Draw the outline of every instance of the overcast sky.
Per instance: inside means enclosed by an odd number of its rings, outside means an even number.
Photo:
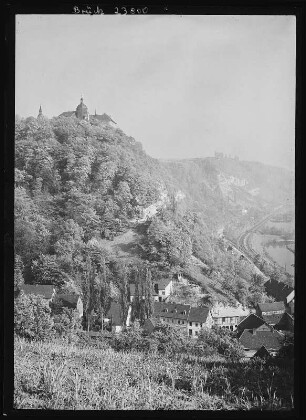
[[[75,110],[82,94],[90,113],[108,113],[124,131],[142,143],[147,153],[153,157],[168,159],[212,156],[217,151],[239,156],[241,160],[253,160],[294,169],[295,89],[295,16],[137,16],[105,15],[92,16],[80,15],[17,15],[16,27],[16,113],[24,117],[37,115],[40,103],[47,118],[55,116],[64,111]]]

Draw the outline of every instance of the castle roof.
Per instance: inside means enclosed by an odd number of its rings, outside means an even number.
[[[102,122],[106,122],[107,123],[111,122],[115,124],[116,124],[116,122],[112,120],[112,118],[108,115],[105,113],[101,114],[103,115],[93,114],[95,115],[90,115],[91,118],[94,118]]]
[[[81,97],[80,102],[81,103],[77,106],[77,110],[81,109],[86,110],[87,110],[87,106],[85,105],[83,101],[83,97]]]

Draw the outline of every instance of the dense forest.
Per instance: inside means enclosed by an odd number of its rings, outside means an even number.
[[[135,282],[149,295],[152,280],[161,277],[170,277],[181,272],[191,281],[201,286],[210,299],[218,297],[230,302],[237,300],[244,304],[253,305],[266,299],[262,278],[253,274],[250,266],[227,252],[223,242],[217,234],[218,228],[236,232],[263,215],[267,207],[275,204],[276,189],[284,185],[282,198],[290,189],[290,179],[284,183],[284,174],[276,176],[277,169],[266,168],[266,173],[272,173],[274,194],[270,202],[265,200],[266,192],[256,197],[231,201],[218,184],[221,162],[211,158],[199,160],[164,162],[149,157],[144,151],[141,144],[118,129],[93,119],[90,123],[71,117],[60,116],[52,119],[31,117],[26,119],[16,117],[15,138],[15,291],[23,282],[31,284],[54,284],[61,292],[75,292],[82,296],[86,314],[98,314],[106,310],[112,299],[120,301],[126,315],[129,297],[129,282]],[[232,161],[232,174],[245,178],[252,188],[256,187],[255,180],[258,176],[258,164]],[[147,307],[139,307],[136,312],[142,320],[151,312],[149,302]],[[129,241],[120,245],[120,240],[132,233],[136,236],[132,247]],[[248,215],[241,215],[242,206],[248,206]],[[230,173],[227,162],[223,173]],[[120,253],[116,242],[126,251]],[[151,207],[154,211],[146,214]],[[265,190],[270,185],[267,180]]]

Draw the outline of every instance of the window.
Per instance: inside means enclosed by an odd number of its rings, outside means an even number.
[[[202,323],[200,323],[200,327],[202,328]]]
[[[195,335],[198,336],[198,331],[195,331]]]
[[[222,317],[222,323],[225,323],[225,317]]]
[[[182,321],[182,324],[184,324],[184,321]]]
[[[195,326],[198,327],[198,323],[195,323]]]
[[[165,291],[162,291],[162,295],[165,295]]]
[[[192,336],[192,329],[189,329],[189,336]]]
[[[189,322],[189,325],[192,326],[192,322]]]
[[[178,320],[178,324],[182,323],[180,322],[182,321]]]

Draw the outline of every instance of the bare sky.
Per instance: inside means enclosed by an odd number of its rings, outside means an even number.
[[[40,103],[46,116],[51,117],[76,108],[82,92],[90,113],[107,113],[115,120],[125,133],[140,141],[148,154],[154,157],[168,159],[212,156],[217,151],[239,156],[241,160],[253,160],[294,169],[295,107],[295,16],[142,16],[100,15],[96,16],[76,15],[18,15],[16,22],[16,113],[24,117],[37,115]]]

